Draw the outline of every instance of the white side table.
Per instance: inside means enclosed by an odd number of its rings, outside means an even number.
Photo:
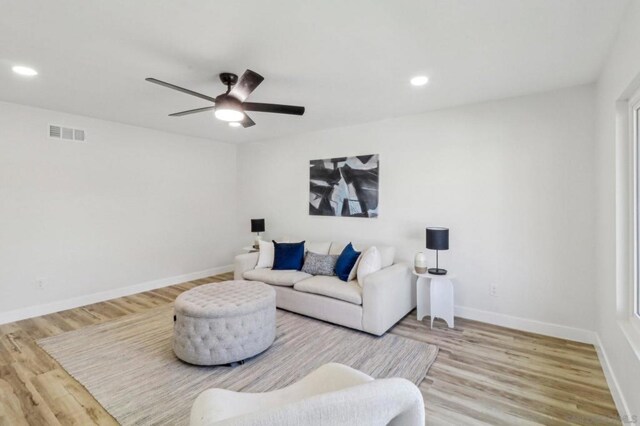
[[[452,280],[453,276],[449,274],[445,275],[435,275],[427,273],[423,274],[417,274],[414,269],[413,274],[417,276],[417,318],[420,322],[423,317],[427,315],[427,291],[429,291],[431,323],[431,328],[433,328],[433,322],[435,317],[441,318],[445,320],[449,328],[454,328],[454,292]]]

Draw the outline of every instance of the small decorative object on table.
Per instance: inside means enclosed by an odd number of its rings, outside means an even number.
[[[251,219],[251,231],[252,233],[256,233],[256,235],[253,246],[255,249],[259,249],[260,233],[265,231],[265,219]]]
[[[449,229],[441,227],[430,227],[426,229],[426,249],[436,250],[436,268],[428,268],[428,273],[435,275],[446,275],[447,271],[448,270],[439,268],[438,261],[438,250],[449,250]]]
[[[422,252],[418,252],[415,256],[414,264],[415,270],[415,272],[419,274],[423,274],[427,272],[427,257],[426,253]]]

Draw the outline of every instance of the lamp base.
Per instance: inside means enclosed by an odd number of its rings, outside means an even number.
[[[447,270],[446,269],[436,268],[429,268],[428,271],[429,274],[436,275],[445,275],[447,274]]]
[[[260,234],[258,232],[254,240],[253,248],[257,250],[259,249],[259,243],[261,240]]]

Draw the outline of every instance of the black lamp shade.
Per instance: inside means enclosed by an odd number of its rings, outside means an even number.
[[[251,232],[253,233],[264,232],[265,230],[265,219],[251,219]]]
[[[449,250],[449,229],[440,227],[431,227],[426,229],[426,248],[434,250]]]

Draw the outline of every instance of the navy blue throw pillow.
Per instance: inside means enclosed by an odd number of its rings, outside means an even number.
[[[272,270],[301,270],[304,261],[305,241],[298,243],[278,243],[273,240],[274,248],[274,260]]]
[[[354,249],[350,242],[343,250],[338,259],[336,263],[335,270],[337,277],[343,281],[347,281],[350,273],[357,261],[361,253]]]

